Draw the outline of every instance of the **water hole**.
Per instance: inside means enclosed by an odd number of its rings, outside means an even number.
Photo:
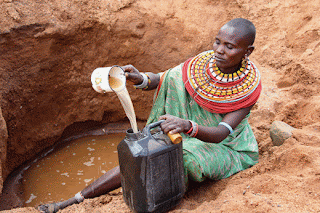
[[[56,202],[68,199],[73,196],[102,175],[107,171],[118,165],[117,145],[125,137],[125,133],[112,133],[112,134],[96,136],[89,136],[77,139],[70,142],[66,145],[59,148],[45,157],[36,161],[24,172],[22,180],[22,187],[25,205],[27,207],[33,207],[45,203]]]

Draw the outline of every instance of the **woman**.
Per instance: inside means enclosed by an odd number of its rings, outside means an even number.
[[[158,74],[146,73],[149,83],[144,87],[151,89],[158,87],[154,105],[147,123],[163,119],[167,120],[160,125],[165,133],[183,133],[184,164],[186,176],[196,181],[202,181],[207,177],[211,179],[222,179],[258,163],[258,147],[252,131],[248,123],[248,119],[250,111],[260,95],[261,88],[260,75],[253,63],[248,60],[248,56],[252,53],[255,34],[254,24],[245,19],[234,19],[222,27],[215,39],[213,46],[213,51],[207,51],[164,73],[161,82]],[[127,78],[133,80],[141,88],[145,84],[141,75],[135,68],[129,65],[123,68],[128,72]]]
[[[202,53],[180,65],[161,74],[141,73],[131,65],[124,66],[127,78],[134,83],[136,88],[147,90],[157,89],[152,110],[147,123],[151,123],[161,119],[166,120],[160,126],[165,133],[182,133],[183,139],[183,154],[186,184],[189,179],[201,182],[206,178],[215,179],[226,178],[253,165],[258,162],[258,146],[248,121],[250,110],[257,101],[261,91],[260,73],[248,57],[254,49],[253,45],[256,32],[254,25],[246,19],[238,18],[230,21],[221,28],[216,37],[213,46],[213,50]],[[91,198],[104,194],[121,186],[119,167],[116,167],[80,192],[75,197],[61,203],[39,206],[43,212],[54,212],[71,204],[81,202],[86,198]]]

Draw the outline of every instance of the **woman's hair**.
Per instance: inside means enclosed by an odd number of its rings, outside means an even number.
[[[253,45],[253,44],[255,40],[256,33],[256,29],[253,23],[250,21],[246,19],[242,18],[235,18],[237,19],[233,19],[224,25],[231,27],[235,27],[234,28],[239,30],[239,34],[245,38],[248,43],[248,45]]]

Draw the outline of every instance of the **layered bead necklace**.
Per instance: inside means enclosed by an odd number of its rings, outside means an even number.
[[[241,65],[240,69],[233,73],[229,74],[222,73],[217,66],[213,51],[208,51],[198,55],[195,57],[190,59],[184,63],[182,75],[185,86],[190,95],[194,98],[195,101],[210,112],[225,113],[233,111],[254,104],[257,100],[260,94],[261,89],[260,78],[260,73],[253,63],[249,60],[244,60]]]

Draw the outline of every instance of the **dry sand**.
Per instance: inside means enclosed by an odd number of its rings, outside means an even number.
[[[238,17],[248,18],[253,21],[257,29],[256,49],[250,57],[255,63],[262,74],[263,91],[260,99],[252,111],[250,122],[252,126],[259,144],[260,160],[258,164],[249,169],[224,180],[216,181],[207,181],[201,184],[195,184],[191,185],[180,205],[170,212],[320,212],[320,102],[319,81],[320,77],[318,59],[320,55],[320,1],[288,0],[289,1],[261,0],[251,1],[247,0],[227,1],[195,0],[161,1],[136,0],[127,5],[127,9],[143,8],[143,13],[153,12],[180,20],[188,23],[190,28],[198,25],[203,28],[202,33],[213,33],[205,23],[210,14],[209,8],[216,8],[212,13],[217,21],[220,13],[223,21]],[[76,212],[130,212],[119,193],[88,200],[78,205],[73,205],[59,212],[63,213]],[[273,146],[269,133],[271,123],[276,120],[283,121],[296,128],[291,138],[287,139],[282,146]],[[17,208],[6,212],[14,213],[23,212],[38,212],[33,208]],[[13,16],[17,15],[18,9],[7,12]],[[203,48],[202,46],[193,46],[188,48],[198,48],[195,52]],[[170,45],[175,46],[173,38]],[[165,23],[170,26],[170,20]]]

